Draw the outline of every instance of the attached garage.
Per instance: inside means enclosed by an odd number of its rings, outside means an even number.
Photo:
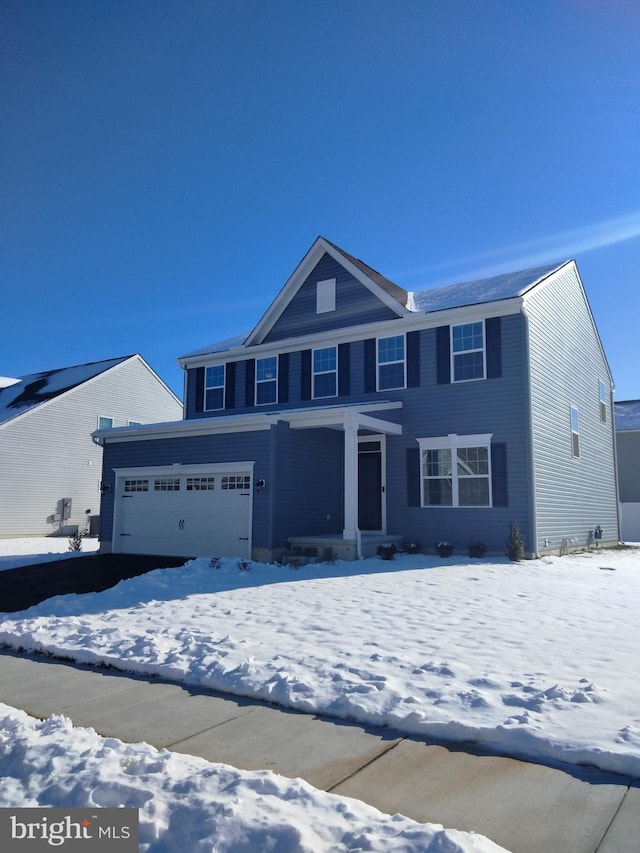
[[[252,544],[253,462],[203,466],[193,465],[173,465],[154,468],[116,469],[113,540],[112,549],[114,553],[153,554],[184,556],[226,556],[250,558]]]

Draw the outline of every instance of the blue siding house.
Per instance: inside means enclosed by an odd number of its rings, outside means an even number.
[[[373,553],[380,542],[419,543],[427,552],[444,539],[465,554],[468,543],[483,542],[490,553],[503,554],[511,523],[518,522],[530,556],[589,545],[598,526],[607,542],[618,542],[619,532],[611,374],[575,262],[569,261],[468,283],[409,293],[326,239],[318,237],[255,327],[248,333],[186,354],[178,360],[185,372],[185,416],[182,422],[95,433],[104,446],[101,548],[119,552],[242,557],[275,561],[293,550],[355,558]]]

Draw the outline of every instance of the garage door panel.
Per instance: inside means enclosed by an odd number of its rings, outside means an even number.
[[[200,476],[157,478],[150,476],[144,480],[121,480],[117,491],[116,526],[113,545],[114,550],[123,553],[140,553],[185,556],[227,556],[250,557],[252,496],[249,477],[245,474],[207,475]]]

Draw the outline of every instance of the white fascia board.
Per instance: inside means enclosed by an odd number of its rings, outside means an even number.
[[[121,468],[112,469],[117,478],[135,478],[155,476],[186,476],[194,474],[216,474],[241,472],[252,473],[255,465],[255,461],[238,461],[240,462],[197,464],[190,464],[176,463],[160,466]]]
[[[369,413],[402,409],[402,401],[389,401],[381,403],[341,405],[279,412],[273,414],[274,420],[281,420],[287,422],[292,429],[302,429],[324,427],[335,427],[342,428],[348,416],[359,427],[395,434],[403,434],[401,425],[378,418]]]
[[[250,432],[270,429],[273,421],[265,412],[261,414],[191,419],[173,422],[95,431],[92,435],[99,444],[123,442],[154,440],[165,438],[185,437],[226,433]]]
[[[384,304],[401,318],[412,313],[371,279],[361,270],[353,264],[322,237],[318,237],[312,246],[289,278],[254,329],[246,339],[245,346],[260,344],[276,322],[324,254],[328,254],[371,292]]]
[[[238,347],[224,352],[195,356],[179,360],[183,369],[214,365],[284,353],[348,343],[375,337],[387,337],[401,334],[414,330],[429,329],[448,324],[464,324],[481,320],[489,317],[504,316],[521,313],[523,297],[516,297],[505,300],[441,310],[437,312],[423,313],[409,312],[402,317],[355,326],[342,327],[318,333],[289,338],[258,345]]]

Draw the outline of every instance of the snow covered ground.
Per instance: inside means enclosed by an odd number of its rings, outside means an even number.
[[[25,537],[13,539],[0,539],[0,571],[11,569],[30,564],[55,562],[72,557],[81,557],[97,551],[99,544],[97,539],[82,539],[82,552],[69,552],[69,537]]]
[[[636,676],[640,650],[640,548],[599,551],[513,564],[506,560],[404,555],[389,563],[378,559],[292,568],[254,563],[244,572],[235,560],[223,560],[217,568],[204,558],[128,580],[105,592],[53,598],[19,614],[6,614],[0,621],[0,643],[68,656],[87,663],[107,663],[123,669],[271,701],[289,707],[392,727],[402,732],[456,741],[471,740],[510,754],[545,760],[592,764],[613,771],[640,777],[640,684]],[[290,782],[268,777],[284,799]],[[167,763],[184,759],[166,756]]]

